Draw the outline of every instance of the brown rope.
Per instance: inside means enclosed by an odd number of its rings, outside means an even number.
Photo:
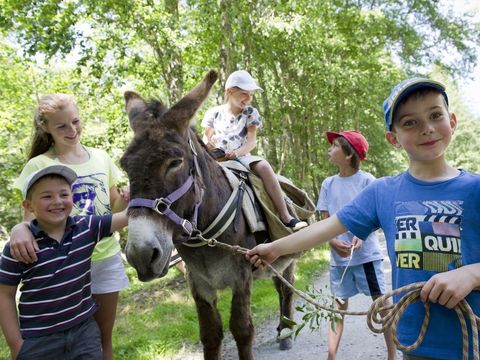
[[[263,263],[289,288],[296,294],[309,303],[320,309],[330,312],[337,313],[342,315],[363,316],[367,316],[367,324],[370,330],[375,333],[383,333],[390,330],[394,341],[398,349],[407,352],[413,351],[423,342],[430,320],[430,302],[424,303],[425,315],[419,334],[415,342],[410,345],[401,344],[397,336],[397,330],[398,322],[408,306],[420,299],[420,292],[425,282],[421,282],[415,283],[390,291],[379,297],[372,303],[368,311],[363,311],[357,312],[337,309],[329,307],[319,303],[314,299],[291,285],[270,263]],[[480,323],[480,318],[476,316],[467,301],[463,299],[456,305],[454,309],[461,325],[463,341],[462,355],[464,360],[468,360],[469,350],[469,343],[467,323],[465,317],[469,320],[472,331],[472,336],[473,360],[480,360],[479,354],[478,331],[478,327]],[[233,246],[220,242],[215,239],[205,239],[200,233],[197,237],[212,247],[219,247],[237,253],[244,255],[249,250],[239,246]],[[402,293],[406,293],[395,305],[386,305],[389,298]]]

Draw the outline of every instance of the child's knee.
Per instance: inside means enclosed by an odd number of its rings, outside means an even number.
[[[273,170],[270,165],[266,160],[261,160],[251,165],[251,169],[259,176],[273,172]]]

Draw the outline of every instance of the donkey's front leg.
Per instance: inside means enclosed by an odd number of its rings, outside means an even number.
[[[197,284],[191,278],[190,285],[191,291],[195,301],[200,330],[200,338],[203,346],[204,358],[206,360],[221,360],[221,346],[223,338],[223,329],[221,317],[216,307],[217,301],[216,290],[210,287],[207,283]],[[201,288],[201,292],[197,291]]]
[[[239,358],[241,360],[253,360],[252,344],[255,332],[251,316],[250,302],[251,298],[252,275],[249,266],[241,270],[241,274],[232,288],[232,299],[230,323],[229,325],[232,334],[236,342]]]

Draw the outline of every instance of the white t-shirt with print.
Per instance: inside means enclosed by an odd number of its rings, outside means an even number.
[[[253,126],[257,126],[257,129],[261,129],[262,125],[262,119],[257,109],[251,106],[247,106],[241,113],[236,116],[230,115],[225,105],[219,105],[208,110],[205,115],[202,124],[203,128],[214,128],[214,133],[211,140],[215,147],[219,148],[227,152],[233,151],[239,148],[245,144],[247,140],[248,127]]]

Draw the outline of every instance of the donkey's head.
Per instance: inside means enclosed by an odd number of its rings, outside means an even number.
[[[125,92],[126,107],[131,128],[134,132],[134,137],[121,160],[121,165],[129,177],[132,202],[129,211],[128,241],[125,250],[128,262],[136,269],[140,280],[147,281],[157,277],[163,276],[167,273],[174,239],[183,231],[182,227],[163,215],[170,207],[158,199],[166,198],[186,183],[192,174],[193,162],[193,153],[188,140],[190,135],[190,121],[199,107],[208,95],[210,89],[217,78],[216,71],[210,71],[200,84],[168,110],[160,101],[145,102],[140,95],[133,92]],[[180,199],[171,205],[171,210],[181,218],[190,219],[194,212],[196,195],[192,186]]]

